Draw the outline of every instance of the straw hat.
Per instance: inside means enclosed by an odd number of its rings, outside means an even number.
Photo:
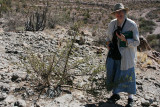
[[[122,10],[126,10],[127,13],[129,11],[129,8],[126,7],[126,9],[122,3],[118,3],[114,6],[114,10],[111,14],[113,15],[117,12]]]

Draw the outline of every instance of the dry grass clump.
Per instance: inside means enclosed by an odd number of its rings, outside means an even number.
[[[146,53],[142,52],[137,52],[137,58],[139,63],[141,64],[142,68],[146,68],[148,65],[152,65],[153,63],[152,59],[150,59]]]
[[[160,34],[156,34],[158,35],[149,35],[147,36],[147,40],[150,46],[157,51],[160,52],[160,43],[159,45],[160,41]]]
[[[160,9],[159,8],[154,10],[153,10],[149,12],[146,16],[148,18],[152,20],[154,19],[158,19],[160,16]]]
[[[139,21],[139,30],[140,34],[145,34],[149,32],[149,33],[153,33],[151,32],[155,29],[154,28],[156,25],[153,21],[147,20],[143,18],[140,18]]]

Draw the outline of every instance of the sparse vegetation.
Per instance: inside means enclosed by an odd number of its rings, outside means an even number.
[[[149,31],[150,35],[154,29],[154,28],[156,25],[153,21],[145,20],[144,18],[140,18],[139,21],[139,31],[141,35],[144,34],[148,33]]]
[[[90,18],[89,10],[85,10],[83,14],[84,18],[83,20],[86,25],[89,17]]]
[[[19,104],[23,103],[28,106],[62,106],[76,106],[78,107],[82,104],[87,107],[92,103],[91,106],[103,106],[102,102],[111,95],[106,92],[115,87],[121,82],[132,81],[131,77],[127,75],[126,78],[122,78],[116,83],[109,82],[112,84],[106,83],[106,73],[105,63],[108,51],[105,44],[105,40],[109,22],[116,17],[110,15],[111,11],[113,11],[113,5],[120,0],[0,0],[1,8],[0,6],[1,17],[0,21],[1,31],[1,35],[0,39],[2,44],[0,53],[2,53],[0,67],[2,71],[0,77],[2,83],[0,96],[2,97],[2,106],[22,106]],[[135,96],[135,100],[142,96],[147,95],[144,102],[140,101],[136,102],[136,106],[138,107],[142,105],[141,103],[149,103],[152,105],[158,106],[159,103],[157,97],[158,93],[152,93],[151,94],[154,98],[148,98],[150,93],[147,93],[152,89],[156,92],[159,90],[159,83],[158,72],[160,62],[159,58],[160,44],[160,35],[156,32],[158,32],[160,18],[159,17],[159,13],[160,2],[153,0],[123,0],[122,3],[131,10],[128,15],[129,18],[135,21],[139,26],[141,46],[139,50],[145,51],[143,52],[138,52],[137,65],[136,63],[135,72],[140,75],[136,76],[137,93]],[[125,94],[123,94],[120,103],[119,101],[120,106],[124,106],[126,99]],[[20,59],[24,68],[21,66],[17,66]],[[154,10],[148,13],[149,9],[156,9]],[[159,35],[148,34],[153,32]],[[9,102],[9,99],[14,99],[13,101]],[[152,84],[154,87],[147,87]],[[109,104],[105,102],[104,106]],[[39,31],[37,32],[31,32],[33,31]],[[155,31],[153,30],[157,27]],[[154,51],[153,48],[157,51]]]
[[[132,15],[128,15],[128,19],[129,18],[133,20],[137,20],[137,18],[136,17]]]
[[[28,74],[32,76],[32,80],[34,85],[38,87],[42,87],[40,91],[41,93],[45,87],[54,87],[55,90],[60,88],[57,87],[63,87],[63,85],[68,85],[74,88],[81,90],[86,91],[91,94],[95,95],[95,94],[97,90],[99,92],[96,95],[100,93],[99,91],[98,90],[105,89],[105,82],[106,78],[105,77],[105,73],[102,77],[97,77],[99,73],[100,72],[105,71],[105,65],[100,65],[102,64],[97,65],[93,65],[92,58],[96,56],[87,56],[85,53],[84,57],[79,59],[79,53],[75,52],[79,49],[74,45],[75,41],[75,37],[79,35],[78,31],[79,25],[75,23],[76,27],[71,31],[73,32],[71,36],[72,36],[71,40],[67,42],[67,45],[62,49],[58,50],[54,53],[50,53],[49,55],[43,55],[39,53],[37,54],[33,52],[29,51],[27,57],[22,58],[22,61],[26,70]],[[79,84],[74,84],[73,81],[76,75],[81,76],[83,79],[83,76],[90,75],[88,79],[89,82],[88,82],[82,86],[77,85]],[[80,73],[76,74],[75,72],[71,72],[71,70],[76,70],[76,69],[81,71]],[[72,59],[76,58],[76,60]]]
[[[147,40],[152,48],[160,52],[160,43],[159,45],[160,41],[160,34],[156,34],[158,35],[149,35],[147,36]]]
[[[137,59],[139,59],[138,62],[142,68],[145,68],[150,65],[153,65],[153,60],[148,57],[148,55],[142,52],[138,52],[137,55]]]
[[[0,0],[0,6],[1,4],[0,9],[0,15],[2,15],[2,14],[11,10],[11,0]]]
[[[158,19],[160,16],[160,9],[156,9],[156,10],[151,11],[145,16],[148,18],[152,20],[154,19]]]
[[[62,4],[60,5],[61,2],[55,1],[44,0],[40,1],[39,0],[33,1],[27,1],[27,2],[24,0],[16,1],[18,0],[13,1],[9,0],[1,0],[1,3],[6,4],[8,5],[3,5],[1,8],[4,6],[5,8],[4,10],[8,10],[10,12],[10,16],[6,16],[6,18],[12,16],[12,15],[19,18],[13,18],[16,20],[13,20],[12,18],[12,22],[15,21],[13,27],[11,26],[13,28],[9,28],[7,29],[13,31],[25,30],[21,28],[24,27],[26,21],[30,19],[29,17],[35,13],[36,13],[37,9],[43,11],[43,9],[47,4],[48,1],[48,13],[46,13],[46,22],[45,27],[48,28],[54,28],[56,24],[61,25],[68,26],[72,25],[75,21],[82,21],[83,19],[83,23],[90,27],[94,26],[95,25],[100,27],[98,28],[107,29],[108,24],[113,17],[109,16],[110,12],[112,11],[112,7],[106,2],[108,1],[103,1],[103,0],[99,3],[98,3],[91,1],[86,2],[77,0],[78,1],[71,2],[70,0],[62,2]],[[142,7],[138,5],[144,3],[146,7],[147,6],[154,7],[159,6],[157,2],[152,2],[148,0],[148,1],[141,2],[139,1],[123,1],[124,4],[132,10],[132,8],[135,9],[141,9]],[[147,27],[143,28],[141,27],[142,28],[141,32],[144,33],[145,31],[150,32],[152,31],[152,27],[148,28]],[[128,16],[132,19],[135,19],[135,17],[131,16]],[[20,17],[20,21],[18,23],[16,19],[19,19]],[[132,3],[136,3],[137,5],[132,5]],[[106,8],[107,10],[107,11],[105,10]],[[2,10],[3,12],[3,9],[0,10]],[[73,4],[73,8],[72,6]]]

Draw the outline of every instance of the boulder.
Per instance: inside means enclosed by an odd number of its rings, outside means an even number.
[[[144,51],[151,50],[151,48],[147,41],[145,37],[141,36],[139,37],[140,41],[140,45],[137,47],[138,51],[143,52]]]

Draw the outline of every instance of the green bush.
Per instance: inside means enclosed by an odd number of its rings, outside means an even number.
[[[160,41],[160,34],[156,34],[158,35],[151,35],[147,36],[147,40],[151,47],[156,50],[159,51],[160,51],[160,43],[159,45]]]
[[[140,34],[145,34],[149,32],[149,33],[153,33],[151,32],[155,29],[153,28],[157,25],[152,21],[146,20],[144,18],[140,18],[139,21],[139,30]]]

